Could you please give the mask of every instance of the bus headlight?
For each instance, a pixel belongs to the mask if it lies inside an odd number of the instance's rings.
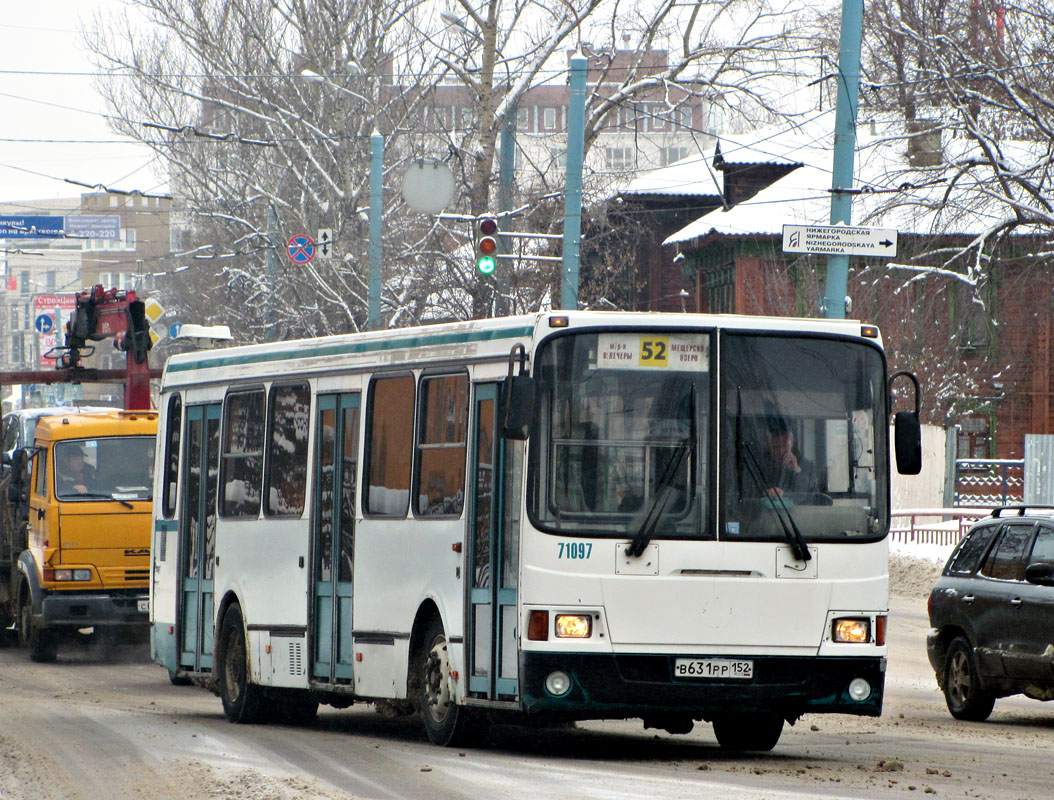
[[[591,634],[591,625],[592,621],[590,615],[581,615],[559,614],[555,618],[555,636],[558,638],[589,638]]]
[[[832,639],[834,642],[851,643],[868,643],[870,639],[870,620],[866,618],[840,618],[833,621]]]

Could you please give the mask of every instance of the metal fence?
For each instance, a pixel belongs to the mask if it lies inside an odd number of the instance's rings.
[[[979,519],[991,514],[991,508],[970,507],[972,508],[941,508],[900,510],[891,512],[891,541],[907,544],[929,544],[943,546],[955,545],[971,525]]]
[[[959,507],[991,507],[1024,502],[1025,472],[1023,459],[957,459],[955,463],[955,505]]]

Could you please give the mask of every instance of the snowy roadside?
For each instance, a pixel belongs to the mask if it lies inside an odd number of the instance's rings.
[[[955,545],[943,545],[891,542],[889,567],[890,573],[890,591],[894,594],[916,597],[927,597]]]

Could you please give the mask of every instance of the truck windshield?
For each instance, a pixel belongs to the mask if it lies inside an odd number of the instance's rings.
[[[637,537],[643,529],[646,536],[713,538],[707,512],[706,475],[710,411],[710,334],[705,332],[622,331],[581,333],[558,336],[541,345],[534,372],[540,392],[540,419],[532,440],[532,464],[538,468],[528,470],[530,515],[541,529],[564,533]]]
[[[54,447],[55,479],[55,493],[57,498],[65,500],[88,500],[111,499],[120,501],[139,500],[151,500],[152,494],[155,438],[148,436],[120,436],[58,441]]]
[[[876,539],[883,537],[888,519],[886,474],[888,457],[883,359],[878,348],[856,341],[725,332],[721,338],[721,374],[720,519],[721,538],[741,540],[783,539],[796,526],[807,541]]]

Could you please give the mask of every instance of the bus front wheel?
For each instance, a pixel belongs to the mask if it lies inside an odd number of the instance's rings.
[[[254,724],[266,721],[266,708],[261,688],[249,682],[249,668],[242,614],[239,606],[234,604],[225,612],[221,626],[217,651],[219,688],[224,712],[229,721],[242,724]]]
[[[718,742],[723,749],[739,751],[769,751],[773,749],[781,737],[784,721],[780,715],[768,713],[739,713],[719,716],[712,720],[713,729]]]
[[[455,746],[465,743],[469,737],[469,727],[468,710],[457,704],[452,692],[447,640],[440,618],[434,617],[428,626],[421,658],[420,706],[425,729],[430,741],[438,746]]]

